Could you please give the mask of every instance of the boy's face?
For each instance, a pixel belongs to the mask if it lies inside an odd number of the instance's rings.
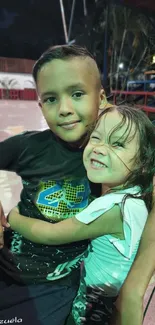
[[[97,86],[97,69],[95,64],[91,58],[83,58],[76,57],[66,60],[55,59],[42,67],[38,74],[37,83],[37,89],[43,114],[50,128],[58,137],[72,145],[79,145],[83,141],[83,137],[87,131],[92,122],[94,122],[97,117],[99,108],[104,101],[105,97],[103,89],[99,89]]]
[[[116,109],[102,116],[99,121],[97,126],[91,135],[89,142],[84,151],[84,164],[87,171],[87,175],[90,181],[97,183],[102,183],[110,188],[119,186],[125,184],[126,180],[132,170],[133,171],[135,168],[135,157],[139,148],[139,140],[138,133],[135,134],[135,125],[133,124],[127,141],[123,139],[126,130],[128,126],[127,122],[119,129],[113,132],[109,140],[109,136],[114,128],[122,121],[122,116]]]

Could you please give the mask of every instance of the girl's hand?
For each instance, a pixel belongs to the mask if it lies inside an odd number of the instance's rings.
[[[152,199],[152,209],[155,210],[155,176],[154,174],[153,181],[153,186]]]

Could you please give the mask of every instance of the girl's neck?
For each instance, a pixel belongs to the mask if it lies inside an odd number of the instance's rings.
[[[114,192],[118,190],[120,190],[124,188],[124,184],[122,185],[121,185],[114,187],[109,187],[106,185],[102,184],[102,195],[108,194],[109,193]]]
[[[103,184],[102,185],[102,195],[104,195],[109,192],[112,191],[110,190],[112,189],[107,186]]]

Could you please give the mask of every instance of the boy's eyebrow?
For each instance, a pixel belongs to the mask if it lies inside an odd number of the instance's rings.
[[[86,86],[84,84],[80,83],[75,83],[77,84],[73,84],[66,87],[66,91],[75,90],[73,89],[79,88],[83,88]],[[53,90],[52,90],[42,93],[41,97],[42,95],[42,97],[51,95],[52,94],[57,94],[57,92]]]
[[[65,89],[70,90],[77,88],[83,88],[85,85],[82,83],[75,83],[77,84],[73,84],[69,86]]]

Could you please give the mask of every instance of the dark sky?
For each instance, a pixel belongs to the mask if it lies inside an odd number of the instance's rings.
[[[59,0],[0,0],[0,56],[36,59],[39,57],[42,52],[52,45],[65,43],[65,41]],[[83,32],[85,28],[85,24],[86,20],[84,16],[83,0],[76,0],[76,2],[71,39],[78,38]],[[130,4],[137,7],[140,5],[148,10],[155,9],[155,0],[113,0],[113,2],[130,5]],[[105,6],[106,0],[86,0],[88,16],[91,20],[96,11],[97,4],[101,3]],[[67,26],[69,26],[70,17],[73,0],[63,0],[66,18]],[[90,29],[90,34],[93,32]]]
[[[35,59],[40,55],[42,51],[46,49],[51,45],[65,43],[64,33],[59,0],[4,0],[6,1],[0,0],[0,37],[1,41],[0,50],[0,56],[21,57]],[[73,23],[73,31],[72,36],[77,25],[79,25],[81,29],[84,28],[84,13],[83,0],[76,0],[75,11]],[[72,5],[72,0],[63,0],[67,25],[68,28],[69,26],[70,17]],[[88,13],[90,15],[95,6],[95,0],[87,0],[87,7]]]

